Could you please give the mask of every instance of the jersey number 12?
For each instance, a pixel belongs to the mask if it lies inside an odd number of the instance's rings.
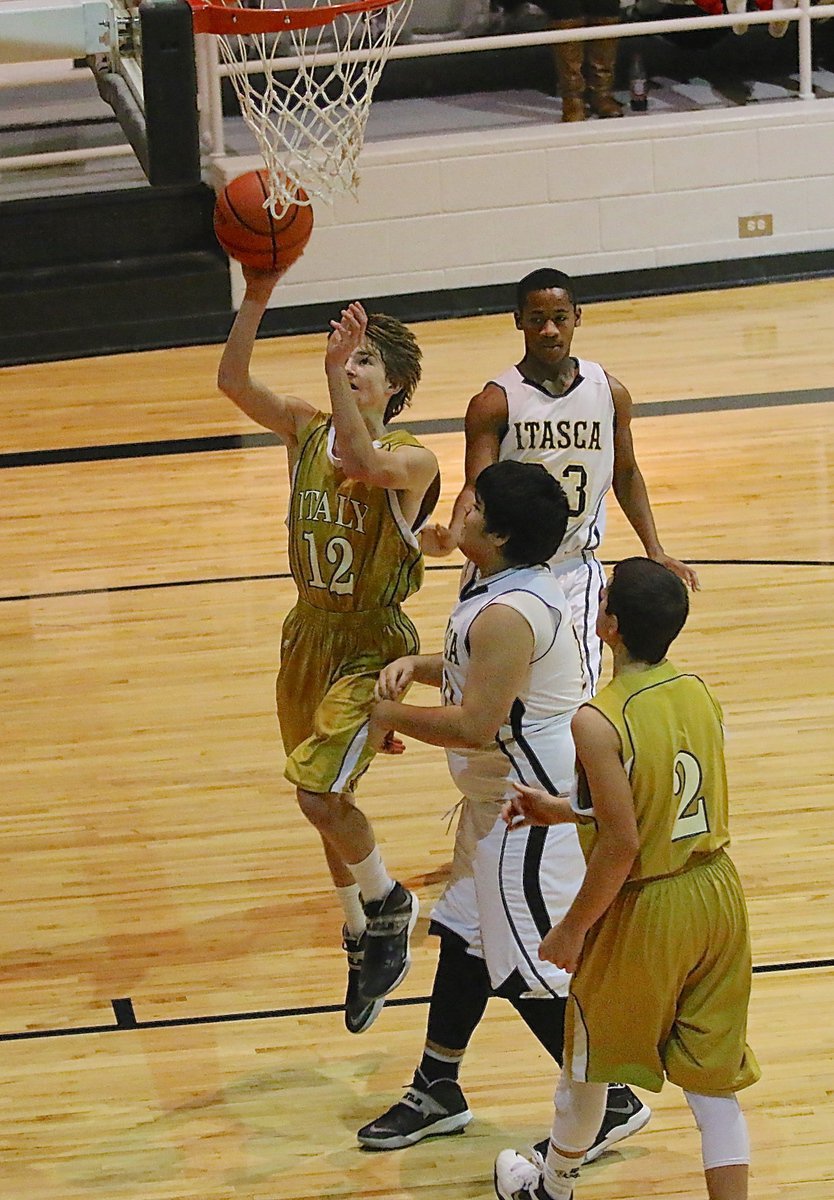
[[[328,563],[335,567],[329,582],[324,579],[320,566],[315,538],[311,532],[304,532],[302,536],[307,545],[310,569],[309,587],[326,590],[339,595],[352,594],[354,590],[355,576],[350,569],[353,562],[353,548],[348,540],[337,535],[328,540],[324,553]]]

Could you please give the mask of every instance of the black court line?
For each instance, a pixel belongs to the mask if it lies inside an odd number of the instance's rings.
[[[263,446],[279,446],[283,444],[276,434],[265,432],[248,434],[209,436],[157,441],[59,448],[50,450],[16,452],[0,454],[0,469],[20,467],[106,461],[244,449]]]
[[[47,450],[23,451],[0,454],[0,469],[102,461],[237,450],[283,444],[276,434],[260,433],[210,436],[142,442],[59,448]],[[637,417],[664,416],[708,412],[834,402],[834,388],[818,388],[795,391],[671,400],[634,404],[633,414]],[[407,422],[409,430],[417,436],[463,431],[463,417]]]
[[[117,1023],[75,1027],[25,1031],[13,1033],[0,1034],[0,1042],[20,1041],[136,1030],[161,1029],[212,1024],[234,1023],[291,1017],[324,1015],[344,1012],[344,1004],[333,1004],[250,1011],[204,1016],[141,1021],[136,1018],[131,998],[119,998],[111,1001]],[[834,968],[834,958],[827,958],[753,966],[753,975]],[[428,1005],[431,998],[427,996],[387,999],[386,1008]]]
[[[129,997],[111,1000],[117,1023],[51,1029],[33,1030],[0,1034],[0,1042],[21,1041],[116,1032],[139,1029],[143,1030],[230,1023],[334,1013],[343,1013],[344,1004],[334,1004],[266,1010],[259,1010],[202,1016],[139,1021],[135,1016],[132,1001]],[[430,996],[396,998],[386,1001],[386,1008],[425,1005],[429,1004]]]
[[[258,574],[168,581],[156,581],[152,583],[116,585],[93,588],[69,589],[56,591],[15,595],[0,595],[0,603],[5,603],[86,596],[115,594],[180,588],[292,579],[290,571]],[[792,568],[799,567],[816,567],[829,568],[834,566],[834,560],[723,559],[686,559],[691,566],[759,566]],[[460,571],[463,565],[461,560],[446,564],[426,565],[426,572]],[[617,560],[599,560],[603,566],[614,566]]]

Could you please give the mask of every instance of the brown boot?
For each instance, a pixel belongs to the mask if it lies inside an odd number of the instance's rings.
[[[585,120],[585,79],[583,73],[586,46],[584,42],[554,44],[553,49],[562,103],[562,122],[572,122]],[[584,21],[579,18],[552,22],[551,29],[574,29],[584,27]]]
[[[593,112],[601,118],[618,117],[623,116],[623,108],[612,96],[618,50],[618,40],[610,39],[587,42],[588,85],[590,105]],[[618,24],[618,18],[594,20],[594,25]]]

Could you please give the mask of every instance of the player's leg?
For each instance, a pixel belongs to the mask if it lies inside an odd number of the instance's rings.
[[[366,930],[366,917],[359,886],[350,867],[322,835],[323,848],[338,899],[344,914],[342,937],[342,946],[346,953],[348,964],[348,978],[345,1001],[345,1023],[348,1031],[357,1034],[365,1031],[372,1025],[381,1011],[384,1003],[383,999],[368,999],[361,993],[360,984],[361,973],[367,941]]]
[[[356,805],[351,794],[338,792],[317,792],[301,786],[296,788],[298,803],[307,820],[315,827],[322,839],[328,864],[335,887],[346,887],[350,878],[359,885],[363,900],[380,899],[387,894],[394,882],[385,869],[377,848],[372,828],[366,816]]]
[[[562,1200],[571,1200],[582,1162],[599,1126],[606,1101],[607,1085],[600,1083],[584,1083],[573,1080],[567,1070],[560,1077],[554,1098],[554,1116],[552,1129],[545,1156],[536,1155],[532,1162],[513,1150],[505,1150],[498,1155],[495,1165],[495,1191],[502,1200]]]
[[[405,1148],[427,1137],[461,1133],[472,1117],[458,1080],[460,1066],[470,1039],[483,1015],[490,992],[488,973],[483,959],[470,953],[467,941],[457,933],[435,925],[440,935],[440,952],[431,995],[426,1039],[421,1060],[411,1084],[402,1098],[378,1118],[358,1130],[358,1140],[365,1148],[379,1150]]]
[[[297,782],[309,785],[297,788],[298,805],[312,817],[327,807],[321,797],[330,787],[332,767],[328,758],[325,773],[320,771],[319,750],[307,756],[303,751],[307,739],[314,737],[318,707],[327,693],[328,684],[338,669],[344,649],[325,618],[297,605],[286,617],[282,631],[281,666],[276,682],[276,708],[285,752],[290,759],[300,746],[303,762]],[[350,1032],[361,1032],[370,1027],[382,1008],[382,1000],[367,1000],[359,993],[359,981],[366,943],[366,921],[359,886],[342,853],[319,830],[330,875],[344,915],[342,942],[348,961],[348,977],[345,1005],[345,1023]]]
[[[685,1091],[684,1095],[693,1113],[701,1135],[702,1156],[708,1192],[710,1200],[747,1200],[750,1151],[746,1121],[736,1096],[707,1096]]]
[[[617,1143],[637,1132],[647,1124],[652,1112],[626,1084],[608,1084],[603,1116],[583,1161],[593,1162]],[[546,1000],[526,998],[518,994],[517,988],[510,980],[510,986],[499,990],[511,1003],[538,1041],[558,1065],[562,1065],[564,1054],[564,1021],[566,1000],[560,997]],[[547,1155],[549,1139],[544,1139],[533,1147],[543,1160]]]
[[[349,967],[345,1025],[354,1033],[367,1029],[381,1008],[377,1003],[403,980],[410,964],[409,940],[419,909],[417,898],[389,875],[367,818],[354,802],[353,789],[374,755],[367,748],[367,714],[373,702],[374,672],[335,678],[303,722],[289,713],[292,695],[305,696],[304,682],[291,661],[282,660],[278,691],[282,731],[288,754],[284,775],[296,785],[299,806],[322,837],[331,876],[346,915],[344,941]],[[317,630],[319,645],[307,648],[310,654],[318,653],[317,673],[332,679],[345,648],[327,644],[326,631]],[[297,659],[301,638],[293,641],[293,659]],[[363,919],[359,918],[355,905],[361,896]],[[301,731],[306,735],[296,743],[294,735]]]
[[[700,1131],[703,1163],[710,1200],[747,1200],[750,1151],[746,1121],[735,1093],[756,1081],[760,1073],[755,1057],[747,1044],[747,1016],[752,974],[752,966],[747,913],[742,888],[732,861],[724,852],[667,886],[671,920],[680,925],[685,917],[687,933],[694,940],[690,953],[697,966],[690,971],[664,1054],[669,1080],[681,1085]]]
[[[573,826],[508,830],[500,819],[489,837],[479,841],[476,871],[485,954],[496,993],[509,999],[536,1038],[559,1065],[563,1062],[564,1005],[570,977],[553,965],[538,960],[538,948],[545,933],[560,920],[572,902],[584,875],[584,861]],[[614,1145],[645,1127],[652,1112],[627,1085],[611,1084],[604,1114],[589,1145],[587,1160],[594,1161]]]
[[[492,988],[483,955],[473,863],[477,842],[492,826],[496,817],[492,808],[466,799],[461,801],[449,879],[431,914],[430,932],[440,936],[440,951],[430,1003],[427,1033],[422,1059],[404,1099],[358,1132],[361,1144],[378,1149],[391,1149],[416,1142],[426,1136],[459,1132],[472,1117],[457,1080],[462,1060],[471,1037],[482,1016]]]
[[[409,941],[419,910],[417,898],[388,874],[368,819],[354,803],[352,794],[337,792],[314,792],[299,786],[297,792],[299,805],[307,818],[316,828],[329,850],[328,859],[331,872],[339,889],[350,874],[358,887],[365,916],[365,930],[360,939],[362,947],[348,948],[351,966],[358,970],[358,987],[366,1001],[379,1000],[392,991],[402,981],[410,966]],[[339,861],[347,869],[343,875],[338,867]],[[360,1032],[369,1026],[367,1022],[353,1032]]]

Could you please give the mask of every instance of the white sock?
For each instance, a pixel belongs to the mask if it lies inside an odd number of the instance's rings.
[[[353,938],[359,938],[365,930],[366,925],[364,912],[361,901],[359,885],[356,883],[343,887],[337,887],[335,891],[343,910],[348,934]]]
[[[552,1139],[549,1144],[543,1174],[543,1181],[545,1190],[552,1200],[570,1200],[573,1194],[574,1187],[578,1179],[581,1157],[568,1157],[555,1150]]]
[[[369,855],[359,863],[349,864],[350,870],[358,884],[362,899],[365,904],[384,899],[392,889],[395,881],[389,876],[384,865],[379,849],[375,846]]]
[[[591,1145],[603,1119],[608,1088],[606,1084],[588,1083],[571,1080],[569,1072],[562,1071],[554,1097],[554,1119],[543,1174],[544,1188],[554,1200],[570,1200],[586,1149]]]

